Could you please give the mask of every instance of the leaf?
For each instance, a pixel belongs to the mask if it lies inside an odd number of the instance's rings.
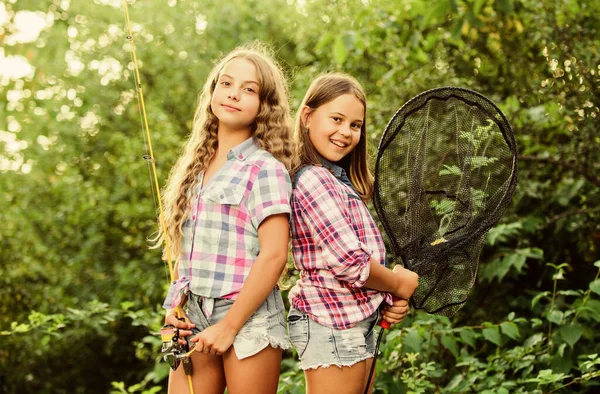
[[[408,329],[408,331],[404,337],[403,345],[406,349],[404,350],[407,352],[416,352],[414,353],[420,352],[421,346],[421,340],[419,335],[416,330],[412,329]]]
[[[455,359],[458,359],[459,354],[458,347],[456,343],[456,341],[452,336],[448,335],[444,335],[441,339],[441,342],[444,346],[447,349],[451,352]]]
[[[578,311],[580,311],[582,317],[592,319],[597,322],[600,322],[600,301],[593,299],[589,299],[585,305],[578,307]]]
[[[473,7],[473,11],[474,15],[478,15],[482,7],[486,0],[475,0],[474,6]]]
[[[534,347],[537,344],[542,342],[544,337],[542,333],[537,333],[533,335],[526,339],[523,345],[526,348]]]
[[[464,343],[472,347],[473,348],[475,348],[475,344],[476,340],[475,338],[475,334],[471,329],[465,328],[460,331],[460,337],[463,342]]]
[[[532,318],[531,321],[531,326],[532,328],[536,328],[542,326],[544,323],[541,319],[537,318]]]
[[[556,373],[561,373],[568,374],[571,370],[573,366],[573,362],[571,357],[567,356],[552,357],[551,368]],[[564,342],[562,345],[563,349],[567,346]]]
[[[509,267],[514,266],[519,274],[520,273],[521,273],[527,257],[524,255],[520,254],[516,253],[518,254],[511,254],[506,256],[503,260],[507,267]]]
[[[598,279],[590,283],[589,287],[591,291],[595,293],[600,295],[600,279]]]
[[[455,392],[455,391],[459,385],[463,382],[464,378],[461,374],[456,374],[451,380],[444,389],[445,392]]]
[[[558,333],[559,337],[563,339],[572,349],[574,345],[581,337],[583,332],[580,327],[576,324],[568,324],[570,325],[565,325],[559,328]]]
[[[334,51],[334,59],[339,66],[343,65],[347,58],[349,52],[344,42],[344,38],[343,34],[339,34],[336,38],[334,44],[333,53]]]
[[[501,338],[499,330],[497,326],[492,327],[486,328],[482,330],[482,333],[485,339],[499,346],[501,345]]]
[[[321,37],[314,48],[315,52],[319,52],[331,43],[334,39],[334,38],[333,34],[329,31],[324,34]]]
[[[497,0],[496,3],[500,11],[506,14],[512,13],[513,11],[513,1],[511,0]]]
[[[423,27],[427,27],[430,23],[445,19],[446,14],[451,10],[451,5],[450,1],[446,0],[442,0],[435,2],[433,6],[428,7],[429,11],[425,16],[423,23]]]
[[[500,326],[502,333],[510,338],[515,340],[519,340],[520,336],[519,330],[517,325],[515,323],[509,322],[503,322]]]
[[[507,241],[510,237],[515,236],[519,234],[522,228],[522,224],[519,222],[513,222],[515,223],[501,224],[491,229],[488,234],[487,241],[490,245],[494,245],[497,242],[503,242]]]
[[[475,169],[479,169],[478,168],[487,166],[491,164],[493,164],[499,159],[494,157],[476,156],[474,156],[470,158],[471,169]]]
[[[532,308],[534,308],[541,298],[546,297],[550,295],[550,293],[549,291],[545,291],[545,292],[538,293],[532,300],[531,305]]]
[[[564,313],[562,311],[554,310],[548,314],[547,319],[549,321],[558,325],[562,325],[564,317]]]
[[[580,297],[583,293],[583,291],[581,290],[561,290],[556,292],[557,295],[568,296],[573,296]]]
[[[461,176],[462,173],[460,169],[455,165],[448,165],[444,164],[442,169],[438,172],[440,176],[445,175],[454,175]]]
[[[593,265],[598,268],[600,268],[600,260],[599,260],[595,262],[594,263]]]

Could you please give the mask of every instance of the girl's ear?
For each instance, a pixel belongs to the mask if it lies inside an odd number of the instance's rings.
[[[304,105],[301,110],[300,117],[302,126],[305,128],[309,128],[309,119],[313,109],[306,105]]]

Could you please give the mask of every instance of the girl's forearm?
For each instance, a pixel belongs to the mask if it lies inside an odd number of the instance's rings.
[[[369,276],[364,286],[364,287],[372,289],[395,294],[401,286],[400,276],[396,274],[391,270],[382,265],[371,258],[370,261],[370,271]]]
[[[400,266],[396,266],[393,271],[388,269],[371,259],[370,264],[370,274],[364,286],[376,290],[388,292],[401,299],[409,299],[417,288],[418,284],[418,275],[415,273]]]

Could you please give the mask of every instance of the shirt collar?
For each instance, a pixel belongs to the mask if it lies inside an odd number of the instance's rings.
[[[353,186],[348,177],[345,170],[341,167],[321,157],[320,159],[322,164],[324,168],[328,169],[339,181],[346,185],[355,190],[354,186]]]
[[[228,160],[237,159],[243,161],[259,148],[258,144],[256,142],[252,136],[246,140],[233,148],[228,152],[227,157]]]

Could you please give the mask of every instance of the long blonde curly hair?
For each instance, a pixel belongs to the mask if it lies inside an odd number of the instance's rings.
[[[214,156],[218,146],[218,119],[211,110],[211,100],[217,81],[222,70],[228,62],[235,58],[243,58],[253,63],[256,68],[260,87],[259,92],[260,106],[251,131],[254,139],[261,148],[269,152],[289,169],[291,162],[291,121],[286,80],[282,69],[274,59],[270,50],[260,43],[255,43],[249,46],[238,47],[228,54],[212,69],[204,86],[197,99],[198,104],[194,114],[192,132],[183,152],[170,172],[166,187],[162,193],[166,234],[160,228],[158,236],[154,239],[156,248],[160,246],[168,236],[171,258],[177,261],[181,255],[182,232],[183,224],[189,213],[189,190],[197,183],[199,174],[207,168]],[[167,259],[167,248],[164,248],[163,258]]]
[[[374,188],[374,178],[369,167],[368,141],[366,127],[367,101],[365,92],[359,82],[350,75],[337,72],[332,72],[317,77],[311,84],[297,112],[294,133],[294,153],[290,172],[292,176],[304,165],[312,165],[321,166],[320,156],[310,140],[309,135],[302,119],[302,110],[306,105],[312,111],[342,95],[349,94],[356,96],[363,105],[365,118],[361,128],[361,133],[359,142],[349,155],[338,163],[346,172],[350,180],[359,194],[362,200],[366,203],[371,199]]]

